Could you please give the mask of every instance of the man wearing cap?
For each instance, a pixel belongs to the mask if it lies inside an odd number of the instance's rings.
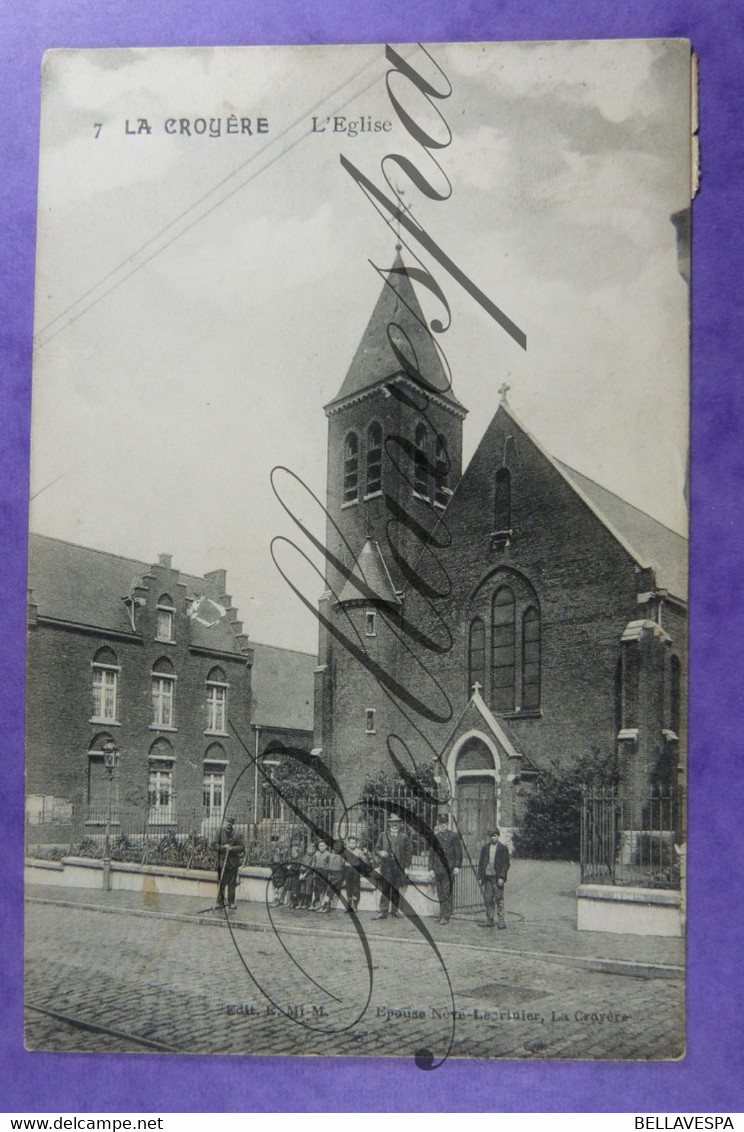
[[[406,870],[410,865],[412,857],[411,842],[397,814],[390,814],[386,829],[381,833],[376,845],[379,872],[383,881],[379,912],[372,919],[387,919],[392,903],[392,914],[397,917],[403,916],[398,907],[400,895],[408,885]]]
[[[509,849],[500,841],[500,830],[496,827],[487,832],[488,841],[481,847],[477,870],[477,878],[481,885],[484,897],[486,920],[480,926],[493,929],[494,925],[494,907],[498,917],[498,928],[502,930],[506,928],[504,913],[504,890],[510,863]]]
[[[449,815],[445,812],[440,812],[436,818],[435,840],[430,849],[428,865],[429,870],[435,881],[437,896],[440,906],[439,924],[447,924],[452,916],[453,906],[453,892],[454,878],[459,872],[462,862],[462,845],[459,835],[450,828]]]
[[[235,828],[234,818],[228,817],[218,843],[218,869],[219,885],[217,903],[219,907],[225,907],[225,891],[227,891],[227,902],[230,909],[236,909],[235,899],[239,868],[242,863],[245,850],[245,843],[243,837]]]

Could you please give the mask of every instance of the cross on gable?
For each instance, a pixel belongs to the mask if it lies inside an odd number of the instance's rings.
[[[480,696],[482,686],[479,681],[476,680],[473,685],[473,695]]]
[[[503,382],[498,391],[500,395],[500,404],[504,405],[508,405],[508,400],[507,395],[511,387],[507,383]]]

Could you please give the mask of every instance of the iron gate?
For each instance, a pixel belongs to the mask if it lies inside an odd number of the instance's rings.
[[[453,901],[455,909],[464,911],[468,910],[472,911],[483,907],[483,897],[481,887],[476,878],[476,866],[472,863],[467,862],[462,865],[458,874],[454,879]]]

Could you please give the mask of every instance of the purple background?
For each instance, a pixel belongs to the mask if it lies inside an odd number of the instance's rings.
[[[0,763],[0,824],[6,848],[1,902],[3,957],[0,993],[4,1018],[0,1033],[0,1110],[12,1112],[235,1111],[727,1111],[744,1111],[742,956],[742,795],[741,706],[744,695],[739,637],[742,630],[741,572],[742,394],[742,243],[739,234],[744,198],[743,124],[744,10],[738,0],[410,0],[358,0],[353,4],[299,0],[213,0],[209,5],[186,0],[137,0],[111,5],[95,0],[31,0],[12,11],[6,4],[0,36],[1,252],[2,429],[0,433],[0,543],[4,550],[4,624],[0,644],[3,738]],[[688,36],[700,55],[702,187],[694,206],[693,369],[693,533],[689,984],[688,1055],[678,1063],[450,1062],[434,1073],[419,1072],[410,1061],[33,1054],[22,1050],[22,978],[23,680],[28,458],[40,60],[47,47],[76,47]]]

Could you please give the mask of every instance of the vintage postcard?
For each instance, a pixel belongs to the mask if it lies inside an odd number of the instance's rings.
[[[26,778],[26,1043],[30,1050],[401,1057],[433,1069],[449,1057],[650,1060],[685,1056],[687,472],[690,241],[695,87],[689,42],[676,39],[572,42],[48,51],[43,66],[32,440]]]

